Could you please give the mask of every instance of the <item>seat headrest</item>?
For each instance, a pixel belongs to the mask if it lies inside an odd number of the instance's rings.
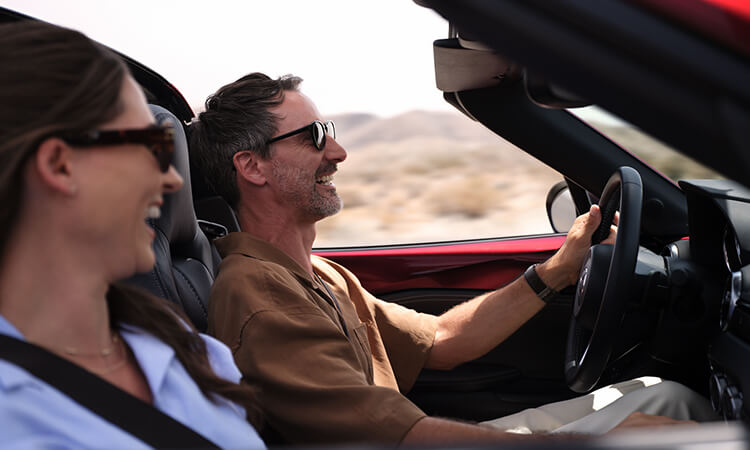
[[[181,306],[196,327],[201,331],[206,330],[209,293],[220,259],[216,251],[198,225],[194,208],[191,187],[188,147],[183,124],[169,111],[159,106],[150,105],[151,110],[157,120],[171,119],[175,124],[175,145],[173,165],[184,180],[184,186],[176,192],[165,194],[160,217],[156,219],[148,219],[155,232],[153,248],[156,259],[155,266],[150,272],[133,276],[127,282],[147,290],[157,296],[165,298]]]
[[[193,180],[192,191],[193,194],[195,211],[199,220],[214,225],[218,225],[223,227],[223,233],[240,231],[240,227],[235,213],[228,203],[211,188],[201,167],[194,164],[190,169]],[[220,235],[210,236],[213,237],[220,237]],[[188,127],[188,133],[190,133],[190,127]]]
[[[192,241],[197,229],[196,217],[193,205],[188,148],[185,132],[181,122],[169,111],[159,105],[149,105],[158,123],[168,119],[175,123],[175,146],[173,160],[173,165],[184,180],[184,186],[179,191],[165,196],[161,217],[154,222],[165,234],[171,243],[175,244],[184,241]]]

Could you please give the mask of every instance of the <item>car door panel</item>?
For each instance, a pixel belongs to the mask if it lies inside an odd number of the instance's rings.
[[[315,250],[316,254],[333,260],[352,270],[368,290],[383,300],[394,302],[419,311],[438,315],[456,305],[485,292],[506,285],[520,275],[529,264],[545,260],[563,243],[564,234],[518,238],[446,243],[348,249],[333,249]],[[503,343],[481,358],[461,365],[450,371],[424,370],[408,396],[428,413],[446,415],[474,420],[483,420],[501,416],[529,407],[566,398],[572,395],[563,382],[563,356],[572,302],[571,295],[560,295]]]

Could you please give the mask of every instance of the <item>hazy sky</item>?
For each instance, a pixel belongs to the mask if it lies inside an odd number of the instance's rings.
[[[410,0],[233,0],[196,1],[192,0],[0,0],[0,5],[51,22],[77,29],[154,69],[174,84],[194,107],[203,103],[205,97],[221,86],[249,72],[262,71],[273,77],[292,72],[306,79],[301,88],[317,103],[322,113],[367,112],[387,116],[413,109],[446,110],[451,109],[435,87],[432,54],[432,40],[448,37],[448,23],[431,10],[418,6]]]

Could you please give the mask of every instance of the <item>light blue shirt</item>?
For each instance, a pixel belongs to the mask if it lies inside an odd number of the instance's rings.
[[[149,448],[146,444],[83,407],[59,391],[15,365],[0,358],[0,448],[129,448]],[[173,349],[153,336],[135,327],[128,327],[120,333],[133,352],[152,392],[154,407],[194,430],[223,448],[266,448],[256,432],[246,420],[243,408],[222,398],[213,403],[205,397],[176,357]],[[200,335],[206,343],[210,364],[218,376],[238,383],[241,376],[227,347],[209,336]],[[21,333],[1,315],[0,318],[0,333],[22,339]]]

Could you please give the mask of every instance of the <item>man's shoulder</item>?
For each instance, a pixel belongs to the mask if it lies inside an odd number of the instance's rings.
[[[338,263],[319,255],[311,255],[311,262],[315,272],[326,278],[326,281],[335,281],[336,278],[342,278],[350,282],[353,281],[359,284],[357,277],[349,269]]]
[[[228,308],[238,308],[240,302],[247,313],[252,314],[271,311],[289,312],[294,310],[316,312],[317,308],[312,293],[312,288],[307,281],[302,279],[291,270],[278,263],[235,253],[229,255],[221,262],[218,274],[211,290],[211,303],[223,304]]]
[[[297,276],[289,269],[277,263],[240,254],[231,254],[221,261],[216,279],[211,290],[219,288],[247,289],[249,283],[253,291],[257,291],[274,287],[278,285],[288,286],[301,284]]]

